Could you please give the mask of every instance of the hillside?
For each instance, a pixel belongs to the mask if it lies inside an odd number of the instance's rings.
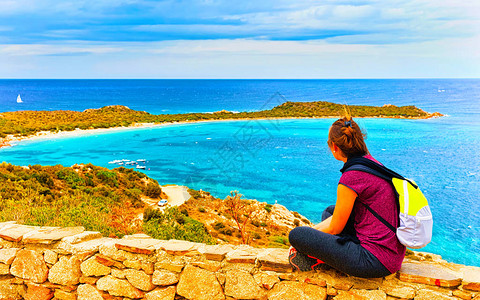
[[[286,102],[269,110],[234,113],[223,110],[213,113],[165,114],[155,115],[145,112],[132,110],[124,106],[109,106],[98,109],[88,109],[82,112],[72,111],[21,111],[0,113],[0,139],[0,145],[6,142],[6,136],[29,136],[41,132],[72,131],[76,129],[90,129],[129,126],[140,123],[150,123],[183,122],[207,120],[251,119],[260,118],[312,118],[340,116],[344,114],[344,105],[328,102],[319,101],[315,102]],[[430,114],[414,106],[407,106],[399,107],[392,105],[385,105],[381,107],[367,106],[354,106],[349,106],[352,116],[359,117],[419,118],[428,118],[442,115],[438,113]]]
[[[217,239],[217,242],[222,243],[238,244],[245,243],[259,247],[276,247],[280,248],[288,246],[288,234],[290,230],[297,226],[302,226],[309,225],[310,221],[298,213],[290,211],[283,206],[276,204],[272,205],[264,202],[259,202],[255,200],[243,199],[242,195],[235,192],[223,199],[212,197],[209,192],[190,190],[192,197],[186,203],[179,207],[179,210],[187,214],[191,217],[202,222],[211,236]],[[234,220],[238,219],[238,223]]]
[[[158,182],[135,170],[122,167],[111,170],[89,164],[69,167],[32,165],[21,167],[3,162],[0,166],[0,222],[15,221],[20,224],[42,226],[83,226],[88,230],[101,232],[105,236],[122,236],[127,234],[146,233],[156,238],[167,239],[179,239],[210,244],[225,243],[239,244],[246,243],[263,247],[284,247],[288,246],[287,233],[296,226],[305,225],[310,222],[296,212],[291,212],[279,205],[271,205],[253,200],[247,200],[238,195],[221,199],[213,197],[208,192],[189,190],[192,197],[180,207],[161,208],[150,205],[165,197]],[[239,228],[235,220],[239,221],[243,226]],[[233,210],[231,204],[240,205]]]
[[[15,221],[22,224],[46,226],[83,226],[89,230],[99,231],[108,236],[120,236],[141,230],[141,220],[137,220],[139,213],[143,212],[144,204],[141,197],[159,198],[163,195],[157,182],[132,169],[120,168],[112,170],[91,165],[76,165],[67,168],[60,165],[52,166],[46,166],[34,165],[22,167],[9,164],[4,162],[0,166],[0,221]]]

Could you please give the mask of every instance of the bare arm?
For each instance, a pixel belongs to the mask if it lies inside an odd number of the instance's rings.
[[[328,218],[324,220],[320,223],[316,225],[313,226],[313,228],[323,232],[327,232],[328,229],[330,225],[332,217],[328,217]]]
[[[339,184],[337,190],[337,199],[335,209],[333,215],[313,227],[314,228],[323,232],[331,234],[337,234],[341,233],[345,226],[347,222],[352,211],[353,207],[357,194],[351,189],[343,185]]]

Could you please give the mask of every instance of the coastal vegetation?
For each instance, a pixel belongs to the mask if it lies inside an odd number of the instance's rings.
[[[344,112],[344,105],[321,101],[316,102],[287,102],[268,110],[233,113],[224,110],[212,113],[160,114],[156,115],[141,111],[132,110],[124,106],[109,106],[98,109],[88,109],[82,112],[72,111],[21,111],[0,113],[0,138],[5,138],[10,135],[20,137],[30,136],[40,132],[48,132],[71,131],[78,129],[84,130],[88,129],[107,128],[131,126],[140,123],[153,123],[184,122],[214,120],[252,119],[269,118],[313,118],[341,116]],[[352,105],[348,107],[353,117],[377,117],[400,118],[427,118],[441,115],[437,113],[430,114],[414,106],[405,106],[399,107],[392,105],[385,105],[381,107]]]
[[[190,189],[189,192],[192,197],[184,204],[179,207],[179,211],[188,216],[203,223],[208,233],[220,243],[241,244],[247,244],[259,247],[289,248],[288,234],[293,227],[311,225],[310,221],[296,212],[289,211],[284,207],[277,204],[273,205],[258,201],[244,198],[237,191],[233,191],[223,199],[213,197],[209,192],[203,191],[198,191]]]
[[[175,206],[173,207],[168,207],[163,210],[151,208],[146,208],[143,217],[143,228],[145,233],[155,238],[160,239],[167,240],[171,239],[184,240],[195,242],[210,244],[216,244],[216,240],[210,235],[203,223],[188,216],[188,212],[185,210],[180,210]]]
[[[238,244],[244,243],[264,247],[288,247],[287,233],[294,227],[309,224],[307,220],[295,212],[290,213],[291,219],[287,225],[279,221],[279,215],[286,215],[285,210],[275,215],[275,206],[246,199],[236,192],[224,199],[216,198],[206,191],[188,190],[192,197],[179,207],[167,207],[161,210],[156,204],[160,198],[166,198],[158,182],[135,170],[122,167],[111,170],[89,164],[64,167],[60,165],[50,166],[33,165],[27,166],[17,166],[4,162],[0,166],[0,222],[13,221],[25,225],[66,227],[73,226],[83,226],[88,230],[101,232],[104,236],[119,237],[124,235],[142,232],[159,239],[175,239],[212,244],[223,242]]]
[[[88,230],[99,231],[106,236],[121,236],[141,230],[141,222],[137,215],[143,211],[144,203],[140,198],[152,196],[151,192],[159,189],[158,183],[145,175],[132,169],[122,168],[110,170],[90,164],[84,165],[74,165],[73,167],[32,165],[23,167],[10,164],[3,162],[0,166],[0,221],[15,221],[20,224],[46,226],[83,226]],[[157,189],[151,187],[156,185]]]

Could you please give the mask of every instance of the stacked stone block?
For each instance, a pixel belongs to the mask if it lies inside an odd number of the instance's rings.
[[[82,227],[64,228],[27,226],[8,222],[0,224],[0,299],[60,299],[65,300],[140,299],[157,300],[189,299],[202,300],[243,299],[293,300],[298,299],[392,299],[480,299],[480,268],[452,264],[439,259],[430,262],[411,260],[405,260],[401,271],[384,278],[364,279],[348,276],[326,267],[321,270],[306,272],[292,272],[287,256],[288,249],[260,249],[247,246],[219,245],[214,246],[177,240],[157,240],[141,234],[115,239],[102,237],[99,233],[85,231]]]

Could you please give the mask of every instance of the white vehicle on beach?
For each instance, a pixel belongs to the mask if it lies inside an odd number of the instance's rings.
[[[168,201],[164,199],[161,200],[156,204],[161,207],[162,207],[167,205],[168,203]]]

